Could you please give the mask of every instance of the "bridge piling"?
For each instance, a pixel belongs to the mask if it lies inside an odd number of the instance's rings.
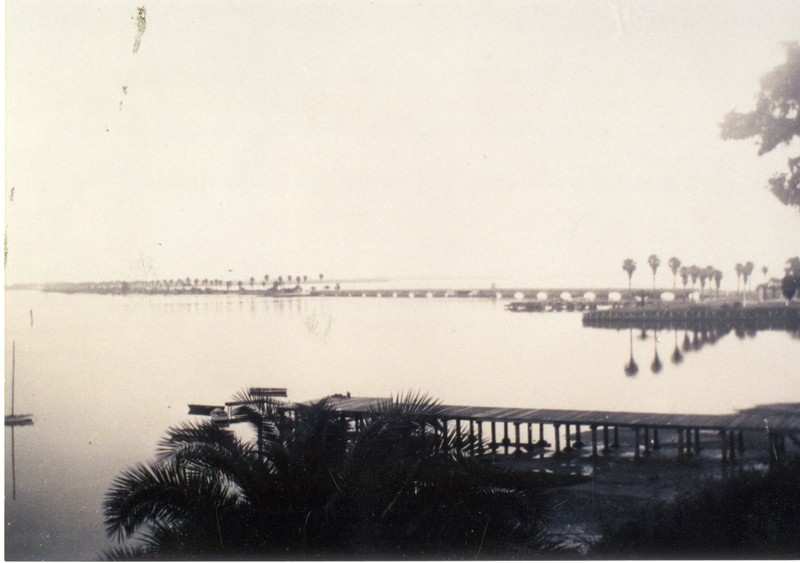
[[[558,424],[554,424],[555,444],[555,450],[554,455],[561,455],[560,440],[560,435],[559,433],[560,429],[560,425]]]
[[[724,429],[719,431],[719,433],[721,444],[721,461],[724,465],[728,463],[728,456],[726,435],[726,431]]]
[[[582,448],[586,445],[582,442],[581,437],[581,425],[576,423],[575,441],[573,445],[573,447],[578,448]]]

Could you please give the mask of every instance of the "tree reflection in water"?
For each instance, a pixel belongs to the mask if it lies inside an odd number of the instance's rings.
[[[657,346],[658,340],[658,333],[655,329],[653,332],[654,356],[653,360],[651,364],[651,369],[652,373],[657,374],[662,370],[662,364],[658,354],[658,350]]]
[[[794,338],[800,338],[800,324],[796,322],[777,322],[773,320],[766,322],[739,322],[731,320],[694,322],[678,321],[641,321],[631,320],[623,322],[615,322],[593,323],[587,326],[595,328],[613,328],[617,330],[629,329],[629,358],[623,369],[627,376],[634,376],[640,371],[633,355],[633,329],[640,330],[638,338],[643,341],[648,338],[648,331],[652,331],[654,351],[650,367],[653,374],[662,372],[663,365],[658,352],[658,331],[674,330],[674,347],[670,357],[672,364],[677,365],[683,363],[686,353],[699,351],[708,345],[713,346],[723,337],[733,332],[740,339],[755,338],[759,330],[771,330],[786,331]],[[684,337],[680,345],[678,334],[682,329]]]
[[[676,365],[680,364],[683,360],[683,355],[678,345],[678,331],[676,328],[674,331],[674,338],[675,340],[674,349],[672,353],[671,358],[672,363]]]
[[[632,327],[629,331],[629,362],[625,366],[624,370],[625,374],[629,376],[635,376],[638,372],[638,366],[634,360],[632,351],[633,347]]]

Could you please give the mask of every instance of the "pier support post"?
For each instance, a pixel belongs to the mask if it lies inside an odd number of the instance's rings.
[[[474,422],[471,418],[469,421],[469,449],[471,454],[474,455],[476,447],[475,441]]]
[[[651,454],[650,441],[650,431],[649,427],[645,426],[644,429],[644,452],[645,456],[649,456]]]
[[[462,442],[462,438],[461,419],[455,419],[456,443],[456,448],[461,450]]]
[[[660,449],[660,445],[658,431],[658,427],[654,427],[653,430],[653,449],[656,450]]]
[[[677,436],[678,440],[677,447],[677,451],[676,455],[678,460],[682,460],[684,452],[684,434],[683,429],[677,429]]]
[[[605,456],[610,454],[609,441],[609,429],[607,424],[603,426],[603,448],[602,452]]]
[[[620,447],[619,438],[619,428],[616,424],[614,427],[614,434],[613,432],[614,440],[612,446],[615,449]]]
[[[726,437],[726,432],[724,429],[719,431],[719,433],[721,444],[721,462],[726,465],[728,461],[727,442]]]
[[[566,424],[565,427],[565,446],[563,451],[566,453],[571,452],[573,448],[572,448],[570,440],[570,424]]]
[[[521,446],[520,425],[519,421],[514,423],[515,429],[515,456],[521,455]]]
[[[597,425],[590,425],[591,432],[592,448],[592,458],[595,459],[598,457],[597,430]]]
[[[503,441],[504,451],[504,455],[509,456],[509,450],[510,444],[509,431],[508,422],[506,419],[503,423],[504,436]]]
[[[549,445],[545,439],[544,434],[544,423],[539,423],[539,439],[538,444],[544,448],[544,447],[549,446]]]
[[[555,446],[555,450],[554,455],[561,455],[560,441],[560,437],[559,433],[560,429],[560,425],[558,424],[554,424]]]
[[[533,448],[533,436],[532,423],[528,422],[530,423],[527,423],[528,445],[528,453],[532,452]]]
[[[634,459],[638,461],[640,457],[640,430],[637,425],[634,429]]]
[[[688,428],[686,430],[686,455],[687,457],[691,457],[692,453],[692,430]]]
[[[581,426],[580,424],[576,424],[575,439],[575,443],[574,441],[573,447],[577,448],[581,448],[585,446],[581,439]]]
[[[483,422],[480,420],[476,420],[477,425],[478,441],[478,450],[480,456],[484,453],[483,432]]]
[[[695,437],[695,451],[698,455],[702,448],[701,443],[700,436],[700,432],[699,428],[694,429]]]
[[[732,429],[728,434],[729,442],[729,457],[731,464],[735,463],[736,459],[736,438],[735,433]]]
[[[739,430],[738,433],[738,444],[739,454],[743,454],[745,450],[743,434],[743,430]]]
[[[498,446],[496,432],[496,421],[492,419],[491,424],[491,440],[490,447],[493,455],[496,455]]]

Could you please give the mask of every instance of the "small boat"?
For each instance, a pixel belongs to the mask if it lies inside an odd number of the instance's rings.
[[[211,421],[218,424],[225,424],[229,423],[229,418],[227,412],[223,409],[219,408],[215,408],[210,412]]]
[[[5,415],[5,426],[16,426],[33,425],[33,414],[12,414],[10,415]]]
[[[12,343],[12,371],[11,394],[11,414],[5,415],[5,426],[24,426],[33,424],[33,414],[15,414],[14,410],[15,388],[15,340]]]

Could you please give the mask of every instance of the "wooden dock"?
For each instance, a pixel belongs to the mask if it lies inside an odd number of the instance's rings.
[[[708,324],[742,325],[756,329],[799,330],[800,326],[800,304],[769,303],[771,304],[759,304],[748,307],[724,305],[720,306],[708,306],[690,305],[635,307],[588,311],[583,314],[582,321],[584,326],[607,328],[655,328],[659,326],[670,326],[680,328],[691,328]]]
[[[538,409],[441,405],[438,418],[450,432],[477,439],[479,454],[532,454],[557,456],[584,448],[593,456],[617,454],[626,449],[637,459],[642,455],[650,455],[660,449],[667,433],[671,433],[670,444],[676,446],[678,460],[691,457],[710,445],[715,445],[719,450],[722,463],[734,462],[745,450],[745,433],[752,439],[762,437],[765,451],[769,451],[771,460],[775,461],[785,456],[787,436],[796,444],[800,431],[800,404],[790,403],[777,405],[765,405],[730,414],[716,415]],[[328,398],[330,404],[357,431],[365,418],[390,399],[384,398],[363,398],[335,395]],[[545,440],[546,428],[554,443]],[[285,410],[292,411],[297,408],[288,403]]]

